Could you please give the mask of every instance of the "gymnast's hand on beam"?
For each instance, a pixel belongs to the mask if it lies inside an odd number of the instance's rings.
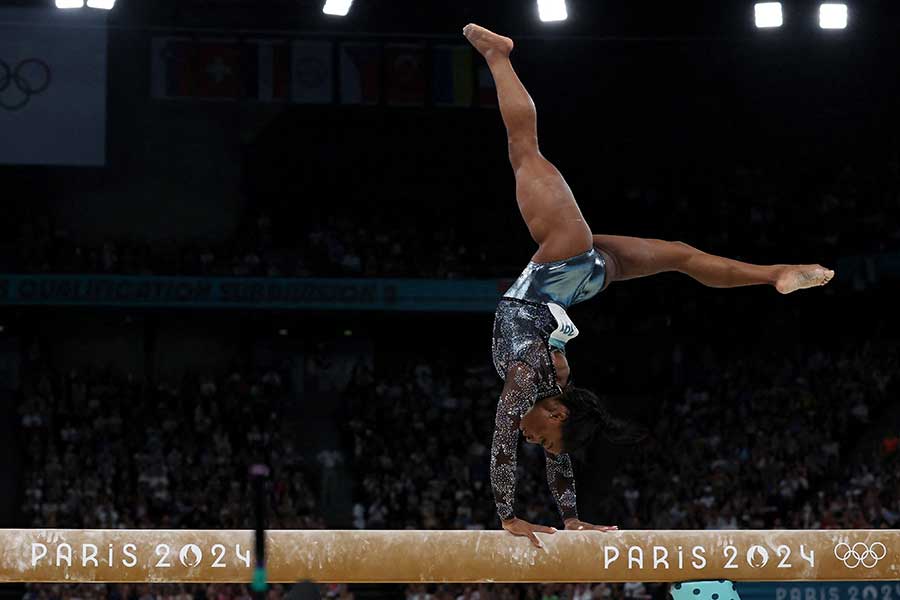
[[[553,534],[557,532],[556,528],[533,524],[517,518],[512,518],[501,522],[504,529],[514,535],[528,537],[536,547],[544,547],[534,532],[539,532]]]
[[[566,530],[584,530],[607,531],[617,531],[619,527],[615,526],[595,525],[573,518],[565,519],[565,526]]]

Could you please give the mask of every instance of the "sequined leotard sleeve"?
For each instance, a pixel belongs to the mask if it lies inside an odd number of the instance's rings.
[[[524,363],[518,362],[510,366],[496,411],[495,426],[492,443],[490,466],[491,481],[498,514],[503,521],[514,517],[513,507],[515,498],[517,449],[519,434],[519,422],[532,405],[536,393],[535,374],[533,369]]]
[[[537,389],[534,370],[526,364],[518,362],[513,364],[509,372],[497,408],[491,454],[491,480],[498,514],[503,521],[514,517],[514,505],[516,485],[516,462],[520,420],[533,404]],[[567,454],[553,455],[545,452],[548,485],[563,519],[577,518],[576,499],[574,476],[571,460]]]
[[[567,519],[578,517],[577,510],[574,473],[570,457],[566,454],[553,455],[545,451],[547,479],[550,490],[558,506],[563,522]]]
[[[558,385],[549,345],[550,336],[559,325],[547,305],[506,298],[499,302],[495,317],[493,341],[493,359],[498,375],[506,381],[497,410],[491,457],[491,479],[499,517],[505,520],[513,517],[516,482],[516,454],[520,420],[536,402],[544,398],[560,395],[562,391]],[[547,455],[547,475],[549,486],[564,519],[577,517],[573,467],[568,455],[562,454],[557,456]]]

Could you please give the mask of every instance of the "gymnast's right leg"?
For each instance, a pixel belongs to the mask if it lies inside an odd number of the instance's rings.
[[[817,264],[803,265],[756,265],[706,253],[682,242],[609,235],[594,235],[594,246],[611,258],[612,263],[608,271],[608,282],[619,281],[649,276],[665,272],[681,272],[709,287],[730,288],[754,285],[772,285],[783,295],[802,289],[825,285],[834,277],[834,271]]]
[[[535,105],[513,68],[509,58],[514,41],[471,23],[464,30],[464,35],[485,58],[495,80],[501,113],[507,132],[510,162],[515,173],[518,206],[532,237],[540,247],[531,260],[539,264],[567,258],[586,252],[592,248],[592,235],[569,187],[558,170],[539,153]]]

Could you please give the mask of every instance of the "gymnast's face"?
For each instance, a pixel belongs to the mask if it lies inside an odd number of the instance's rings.
[[[562,426],[569,415],[569,409],[557,397],[543,399],[536,402],[520,421],[519,428],[529,443],[539,444],[548,452],[555,455],[565,451],[562,447]]]

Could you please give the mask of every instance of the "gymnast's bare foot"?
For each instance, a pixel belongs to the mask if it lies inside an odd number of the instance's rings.
[[[826,269],[820,265],[786,265],[779,275],[775,284],[776,289],[783,294],[788,294],[801,289],[825,285],[831,281],[835,274],[833,270]]]
[[[465,36],[474,47],[488,60],[500,57],[507,58],[513,49],[514,44],[512,39],[494,33],[480,26],[473,24],[469,24],[464,28],[463,32]]]

